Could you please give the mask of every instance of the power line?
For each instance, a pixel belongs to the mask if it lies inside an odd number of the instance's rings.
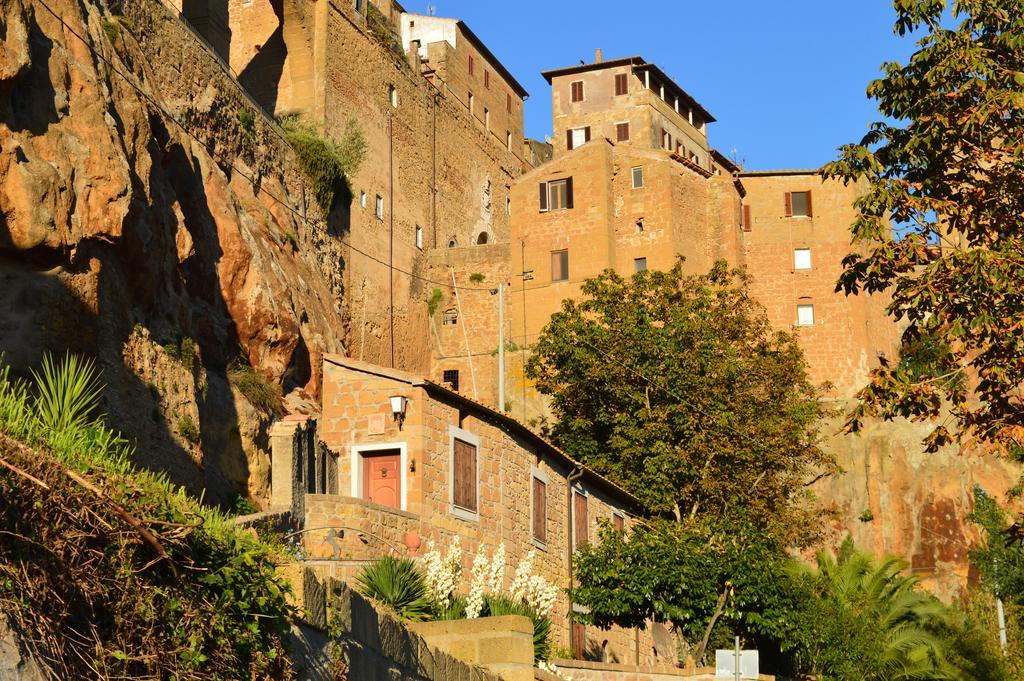
[[[119,76],[162,115],[169,120],[204,148],[214,159],[218,159],[248,181],[258,193],[261,192],[293,214],[297,220],[309,226],[320,226],[325,228],[329,226],[327,220],[307,217],[287,202],[270,191],[230,160],[224,159],[205,141],[186,126],[165,108],[161,102],[151,95],[95,48],[90,40],[82,36],[43,0],[35,0],[48,12],[58,20],[65,30],[84,44],[92,54],[105,64],[114,73]],[[346,240],[338,238],[340,244],[370,260],[385,266],[391,270],[435,286],[451,288],[450,284],[433,280],[402,269],[356,247]],[[464,286],[462,290],[491,292],[492,288]],[[277,136],[281,137],[272,123],[271,128]],[[261,107],[261,113],[265,113]]]

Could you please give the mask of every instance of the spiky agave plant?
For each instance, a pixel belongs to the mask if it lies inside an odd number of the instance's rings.
[[[550,640],[551,622],[550,618],[540,614],[526,602],[520,601],[501,595],[489,594],[485,596],[483,612],[485,616],[519,615],[530,618],[533,623],[534,629],[533,641],[534,645],[534,662],[538,663],[549,660],[551,653],[551,645]]]
[[[359,593],[383,604],[394,610],[400,617],[413,621],[423,621],[430,618],[431,604],[425,580],[413,559],[385,556],[366,566],[356,578]]]

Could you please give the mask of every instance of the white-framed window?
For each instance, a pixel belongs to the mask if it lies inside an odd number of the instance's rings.
[[[384,200],[382,196],[376,194],[375,201],[375,216],[380,220],[384,220]]]
[[[479,520],[479,456],[480,438],[471,432],[454,426],[449,426],[449,495],[452,514],[462,519],[475,521]]]
[[[644,185],[644,181],[643,166],[635,167],[631,168],[632,182],[632,188],[642,188]]]
[[[802,303],[797,305],[797,326],[814,326],[814,308],[813,304],[807,303]]]
[[[538,548],[546,549],[547,543],[547,509],[549,482],[548,474],[535,466],[531,471],[530,492],[531,506],[531,539]]]
[[[423,246],[423,228],[419,225],[415,225],[415,244],[417,248],[422,250]]]
[[[360,203],[360,207],[365,209],[367,204],[367,196],[364,190],[360,192],[360,197],[359,201]]]
[[[812,268],[811,252],[811,248],[798,248],[794,250],[794,270],[807,270]]]
[[[388,89],[388,97],[390,105],[394,108],[397,108],[398,104],[398,95],[397,88],[393,84],[389,84]]]

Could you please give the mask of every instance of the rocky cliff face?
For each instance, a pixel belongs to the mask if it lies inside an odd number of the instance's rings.
[[[0,18],[0,351],[17,371],[35,366],[45,351],[73,351],[97,357],[107,387],[104,406],[116,427],[137,441],[141,464],[167,471],[173,479],[222,501],[242,492],[260,498],[267,486],[266,429],[271,415],[256,408],[228,378],[227,366],[239,358],[285,390],[315,391],[318,353],[341,351],[345,330],[341,284],[344,265],[339,239],[308,199],[291,153],[275,124],[261,113],[206,46],[157,0],[143,0],[107,9],[87,0],[4,0]]]

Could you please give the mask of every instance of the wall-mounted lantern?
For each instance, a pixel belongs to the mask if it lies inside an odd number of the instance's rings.
[[[390,401],[393,418],[398,424],[400,431],[404,422],[406,414],[406,410],[408,401],[406,397],[398,395],[390,397]]]

